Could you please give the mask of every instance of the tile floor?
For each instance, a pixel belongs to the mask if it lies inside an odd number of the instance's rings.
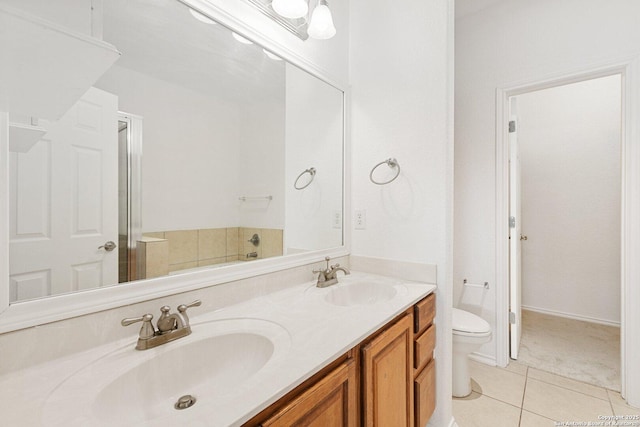
[[[619,393],[533,368],[517,362],[511,362],[507,368],[498,368],[471,361],[472,394],[464,399],[453,398],[453,414],[459,427],[535,427],[558,426],[557,422],[575,422],[599,422],[599,416],[628,415],[640,415],[640,409],[626,405]],[[631,425],[640,426],[640,422]]]
[[[518,361],[526,365],[580,381],[619,391],[620,387],[620,328],[565,318],[523,310],[522,315],[522,336]]]

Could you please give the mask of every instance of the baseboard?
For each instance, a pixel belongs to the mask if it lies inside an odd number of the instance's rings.
[[[497,366],[497,361],[495,357],[486,355],[485,354],[475,353],[471,353],[469,356],[470,359],[475,361],[481,363],[491,366]]]
[[[593,323],[600,324],[608,326],[620,327],[621,323],[600,319],[590,317],[586,316],[582,316],[558,311],[544,309],[522,305],[521,307],[522,309],[538,313],[556,316],[565,318]]]

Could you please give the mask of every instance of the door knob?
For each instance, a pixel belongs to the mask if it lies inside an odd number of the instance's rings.
[[[526,240],[524,241],[528,240],[528,237],[525,235],[521,235],[520,238],[520,240]]]
[[[103,245],[98,247],[98,249],[103,249],[103,248],[108,252],[112,251],[118,246],[112,241],[108,241]]]

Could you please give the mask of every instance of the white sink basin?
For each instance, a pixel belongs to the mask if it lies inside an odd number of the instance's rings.
[[[231,319],[191,325],[194,333],[186,337],[149,350],[139,351],[134,349],[134,342],[95,361],[67,379],[51,394],[44,407],[43,425],[183,425],[199,407],[205,408],[222,397],[229,397],[235,394],[277,354],[285,351],[290,345],[290,338],[286,330],[274,323],[252,319]],[[184,395],[191,395],[197,399],[192,407],[177,411],[173,405]]]
[[[333,305],[344,306],[370,305],[390,300],[398,293],[398,285],[394,286],[387,283],[381,283],[373,281],[357,281],[355,282],[347,282],[330,289],[325,296],[325,300]]]

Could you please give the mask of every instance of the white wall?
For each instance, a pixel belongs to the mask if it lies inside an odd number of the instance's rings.
[[[475,281],[488,281],[495,286],[496,275],[495,208],[495,158],[496,88],[523,82],[533,82],[553,75],[583,70],[623,57],[640,54],[640,28],[637,24],[637,18],[640,14],[640,2],[633,0],[542,0],[534,2],[526,0],[510,0],[475,14],[469,15],[456,22],[455,192],[454,268],[455,300],[460,297],[463,277]],[[491,290],[477,293],[473,299],[476,305],[475,311],[487,320],[495,331],[496,287],[492,286]],[[496,356],[495,341],[484,346],[480,351],[491,358]]]
[[[572,317],[620,324],[620,301],[621,153],[621,76],[617,75],[524,94],[517,97],[518,109],[518,138],[522,177],[522,220],[523,232],[528,238],[522,245],[522,307],[558,313]]]
[[[286,119],[286,178],[284,184],[286,202],[285,252],[292,253],[302,250],[314,250],[340,246],[342,242],[342,226],[335,228],[331,217],[335,211],[342,213],[343,174],[343,93],[331,86],[312,77],[307,73],[287,63],[286,72],[286,102],[287,106]],[[300,174],[311,167],[316,168],[316,174],[311,184],[301,190],[296,190],[293,185]],[[306,174],[298,181],[298,186],[304,186],[311,175]]]
[[[46,0],[2,0],[2,5],[18,8],[28,13],[51,22],[61,25],[74,31],[88,35],[92,35],[92,3],[95,3],[99,10],[100,2],[96,0],[58,0],[54,1]],[[99,33],[94,36],[101,37]]]
[[[285,74],[283,69],[281,77],[282,90],[278,98],[251,102],[251,105],[243,105],[240,112],[241,120],[238,124],[240,136],[238,143],[239,154],[235,175],[226,178],[222,177],[220,181],[227,182],[232,181],[238,183],[238,193],[234,199],[238,206],[238,225],[243,227],[283,229],[285,224],[285,143],[285,113],[288,107],[285,108]],[[272,195],[274,200],[264,200],[238,201],[238,196],[259,197]]]
[[[444,0],[402,2],[402,7],[392,0],[351,0],[351,43],[350,80],[352,87],[351,129],[352,147],[352,209],[366,211],[366,230],[352,230],[352,254],[357,255],[433,264],[438,266],[437,320],[438,340],[436,347],[438,400],[436,412],[430,424],[438,427],[448,425],[451,418],[451,345],[450,325],[451,293],[450,269],[451,207],[452,146],[449,126],[452,101],[449,83],[452,77],[452,55],[448,42],[452,25],[449,8],[454,3]],[[401,167],[401,174],[393,183],[383,186],[375,185],[368,180],[372,166],[390,157],[396,157]]]
[[[217,99],[120,67],[115,66],[106,73],[95,86],[118,95],[119,99],[118,110],[143,116],[142,195],[142,217],[143,231],[190,229],[238,226],[237,198],[239,193],[238,181],[227,177],[237,177],[240,157],[239,133],[240,123],[237,106],[219,103]]]

